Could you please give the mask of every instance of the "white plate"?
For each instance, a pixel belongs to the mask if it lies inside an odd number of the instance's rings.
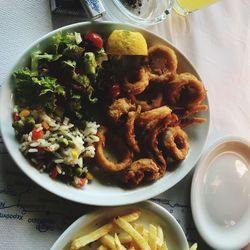
[[[81,217],[72,224],[58,239],[54,244],[50,250],[64,250],[69,249],[70,243],[72,240],[76,238],[92,231],[96,229],[105,223],[108,219],[116,216],[130,211],[137,208],[141,210],[142,212],[140,219],[142,223],[150,223],[161,226],[163,230],[168,249],[176,249],[187,250],[189,249],[187,240],[184,233],[182,229],[174,217],[166,210],[162,207],[150,201],[147,201],[136,204],[127,206],[116,207],[110,208],[103,208]]]
[[[221,249],[233,250],[242,248],[250,242],[250,143],[241,138],[233,137],[225,137],[212,146],[199,162],[193,178],[191,190],[191,206],[195,224],[202,237],[209,245],[215,249]]]
[[[49,33],[33,43],[28,49],[26,49],[15,65],[11,70],[7,82],[3,83],[1,90],[0,109],[0,121],[2,136],[5,144],[10,154],[16,163],[24,173],[28,175],[31,179],[44,188],[53,193],[67,199],[81,203],[104,206],[121,205],[134,203],[151,198],[167,190],[177,183],[188,174],[195,164],[200,156],[207,137],[209,126],[209,111],[202,112],[200,116],[206,118],[207,122],[200,124],[190,126],[187,130],[189,137],[190,151],[185,161],[181,162],[177,168],[171,172],[167,172],[166,175],[159,180],[149,185],[142,186],[128,190],[99,181],[96,178],[93,182],[82,189],[77,189],[59,182],[51,179],[47,174],[42,174],[29,164],[19,150],[19,144],[15,137],[12,125],[12,119],[11,114],[13,109],[12,92],[13,80],[11,76],[14,71],[19,68],[27,65],[30,59],[31,52],[38,48],[42,50],[48,46],[49,40],[53,34],[59,31],[74,31],[84,33],[91,31],[99,32],[102,34],[108,34],[114,29],[123,29],[140,31],[146,37],[149,46],[156,43],[166,44],[174,49],[178,58],[178,71],[182,72],[186,71],[192,73],[200,78],[195,69],[187,58],[183,55],[167,41],[145,30],[129,25],[106,22],[101,23],[97,22],[78,23],[64,27]],[[208,104],[207,98],[204,103]]]

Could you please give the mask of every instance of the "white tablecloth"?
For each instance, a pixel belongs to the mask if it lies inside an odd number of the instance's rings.
[[[205,83],[210,104],[211,124],[207,146],[211,144],[218,138],[224,135],[237,135],[250,140],[250,114],[249,110],[250,104],[250,0],[235,1],[225,0],[185,17],[172,13],[166,21],[157,25],[148,27],[148,29],[169,40],[193,62]],[[85,208],[77,204],[65,201],[42,190],[23,175],[11,161],[5,151],[1,147],[0,168],[1,175],[0,182],[0,249],[48,249],[68,224],[85,212]],[[0,0],[0,82],[3,83],[11,67],[24,48],[36,39],[51,30],[69,23],[81,21],[80,17],[51,17],[49,4],[47,0],[34,1],[30,0],[12,0],[6,1]],[[188,207],[188,198],[181,195],[174,200],[179,200],[186,205],[171,204],[171,198],[179,192],[175,191],[182,188],[186,184],[189,191],[191,174],[184,181],[154,200],[161,203],[174,214],[177,209],[181,209],[178,213]],[[44,230],[42,221],[35,221],[49,214],[53,214],[57,227]],[[60,208],[55,212],[52,206],[43,207],[40,201],[54,200],[65,209]],[[8,219],[6,216],[13,213],[24,218],[26,222]],[[189,229],[189,241],[201,241],[196,233],[192,234]],[[30,203],[30,197],[35,200],[41,199],[28,207],[25,196]],[[22,180],[26,183],[21,190],[17,191],[13,185],[18,185],[22,187]],[[16,176],[15,183],[9,177],[14,171]],[[182,216],[191,216],[190,210]],[[201,243],[201,249],[210,249]],[[74,215],[65,216],[66,212],[72,213],[73,210]],[[34,198],[32,191],[39,196]],[[68,222],[63,223],[62,219]]]

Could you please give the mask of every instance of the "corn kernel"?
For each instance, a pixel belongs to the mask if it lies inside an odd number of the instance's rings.
[[[26,117],[30,115],[30,111],[26,109],[22,110],[19,114],[20,117]]]
[[[86,175],[86,178],[89,180],[93,180],[93,175],[92,174],[88,172]]]
[[[73,158],[76,159],[78,158],[78,151],[76,149],[72,149],[71,152]]]
[[[45,130],[47,130],[51,127],[49,125],[45,120],[44,122],[43,120],[42,125]]]

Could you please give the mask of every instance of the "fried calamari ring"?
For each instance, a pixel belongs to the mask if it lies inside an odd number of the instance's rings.
[[[117,172],[122,170],[128,167],[132,162],[133,154],[126,146],[121,138],[112,134],[112,138],[114,139],[115,138],[116,139],[116,143],[115,148],[116,146],[119,151],[119,152],[123,154],[122,156],[122,160],[121,161],[117,163],[110,160],[105,156],[104,148],[105,148],[106,139],[106,135],[108,131],[108,129],[104,127],[100,127],[98,130],[97,135],[99,138],[99,140],[96,145],[96,151],[95,158],[97,163],[105,170],[111,172]]]
[[[138,119],[138,124],[140,127],[144,127],[148,125],[150,122],[157,123],[161,120],[168,116],[171,112],[172,111],[169,107],[165,106],[163,106],[158,108],[157,108],[147,111],[141,113]]]
[[[115,124],[119,123],[120,119],[123,115],[127,115],[129,111],[134,111],[136,110],[136,106],[130,102],[131,101],[126,98],[121,98],[116,100],[109,106],[108,110],[108,114],[111,119]]]
[[[150,82],[149,87],[147,87],[141,94],[134,96],[136,95],[130,95],[130,97],[133,103],[134,103],[141,106],[142,110],[143,111],[147,111],[152,109],[157,108],[163,105],[163,97],[162,88],[155,84]]]
[[[155,162],[151,159],[146,158],[142,158],[133,162],[129,168],[126,171],[122,177],[122,182],[127,185],[132,186],[136,186],[143,181],[152,181],[157,179],[160,177],[159,173],[159,169]]]
[[[174,80],[167,84],[166,85],[165,98],[166,96],[166,103],[170,106],[179,107],[192,108],[192,107],[200,104],[205,98],[206,91],[205,90],[202,82],[198,80],[195,76],[189,73],[183,73],[179,75],[178,75]]]
[[[134,152],[139,153],[140,151],[139,144],[137,140],[136,141],[135,128],[135,121],[139,115],[141,110],[141,108],[139,105],[135,113],[135,111],[131,111],[128,113],[128,117],[126,123],[126,134],[127,144],[132,148]]]
[[[162,151],[159,147],[159,143],[158,138],[169,126],[173,126],[178,123],[178,118],[175,114],[171,114],[166,117],[166,118],[162,120],[160,124],[153,129],[150,130],[145,137],[145,142],[147,154],[152,158],[153,158],[158,165],[159,166],[159,170],[160,176],[162,176],[166,173],[167,162],[163,155]]]
[[[186,157],[189,149],[188,136],[184,130],[183,130],[178,126],[174,127],[169,127],[164,135],[163,142],[163,144],[165,148],[174,159],[178,161],[184,160]]]
[[[140,67],[137,71],[133,72],[133,74],[125,76],[124,83],[124,88],[128,94],[131,94],[136,95],[142,93],[146,88],[149,84],[149,77],[147,72],[145,68],[144,67]]]
[[[148,51],[148,55],[147,60],[149,71],[149,79],[154,81],[157,82],[162,82],[169,81],[173,79],[176,73],[177,67],[177,58],[175,53],[174,50],[164,45],[155,45],[151,47],[150,47]]]
[[[159,167],[159,172],[160,176],[162,176],[164,175],[166,171],[167,163],[161,151],[158,146],[158,136],[161,132],[161,126],[160,128],[159,126],[154,129],[150,131],[149,132],[149,133],[145,135],[144,140],[144,144],[146,152],[147,155],[156,162],[158,167]]]

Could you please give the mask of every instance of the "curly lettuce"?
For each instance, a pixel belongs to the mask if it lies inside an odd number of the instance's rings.
[[[33,76],[30,69],[26,67],[18,70],[13,73],[14,77],[16,81],[15,92],[15,97],[18,102],[23,106],[39,106],[44,107],[50,111],[55,111],[56,107],[57,96],[65,97],[65,91],[64,87],[57,83],[57,79],[52,77],[47,76],[45,77]]]
[[[39,74],[39,63],[41,60],[50,62],[51,61],[55,61],[59,59],[59,58],[63,56],[60,54],[55,55],[51,54],[43,53],[39,50],[34,52],[31,55],[31,72],[32,76],[38,76]]]
[[[82,75],[77,73],[76,70],[77,63],[75,61],[67,60],[68,61],[63,61],[63,63],[67,69],[68,68],[71,72],[72,76],[72,78],[79,86],[83,88],[84,92],[87,94],[88,98],[91,103],[95,103],[97,102],[97,98],[93,97],[94,89],[92,85],[91,86],[91,82],[87,75]]]
[[[76,32],[57,32],[51,37],[51,42],[43,51],[41,46],[37,51],[33,51],[31,55],[30,66],[25,68],[20,69],[14,72],[15,84],[14,91],[16,103],[20,106],[35,108],[44,108],[48,111],[58,113],[59,110],[77,120],[82,120],[86,114],[87,105],[96,103],[97,99],[94,95],[95,86],[102,67],[102,62],[107,60],[107,56],[103,48],[99,50],[92,51],[85,47],[86,44],[82,40],[81,34]]]
[[[54,53],[56,54],[60,54],[66,48],[71,47],[75,47],[76,49],[76,46],[79,47],[78,44],[80,44],[82,42],[80,33],[74,32],[64,32],[66,33],[61,32],[57,32],[56,34],[52,36],[52,41],[54,49]]]

